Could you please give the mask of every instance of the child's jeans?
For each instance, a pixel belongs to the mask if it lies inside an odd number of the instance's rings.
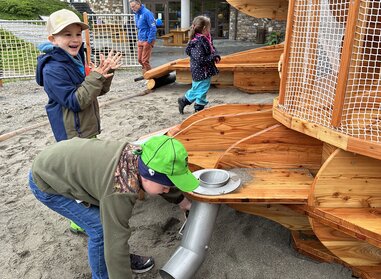
[[[41,191],[34,182],[30,171],[29,176],[29,185],[32,192],[37,199],[49,208],[63,216],[73,221],[86,231],[88,238],[88,253],[89,263],[92,273],[92,279],[104,279],[108,278],[107,268],[105,263],[104,254],[104,249],[103,230],[100,219],[99,207],[95,206],[86,207],[83,203],[77,203],[75,200],[67,198],[61,195],[49,194]]]
[[[206,99],[206,95],[210,87],[211,83],[211,78],[207,78],[207,79],[199,81],[193,81],[192,79],[192,88],[188,90],[185,94],[186,99],[191,103],[196,102],[196,104],[202,105],[204,106],[208,104],[208,100]]]

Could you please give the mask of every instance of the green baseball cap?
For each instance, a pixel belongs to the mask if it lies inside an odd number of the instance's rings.
[[[141,158],[144,164],[155,171],[164,174],[172,181],[175,186],[184,192],[191,192],[199,186],[199,181],[188,168],[188,154],[182,143],[175,139],[164,135],[159,136],[155,136],[148,140],[141,146],[142,150]]]

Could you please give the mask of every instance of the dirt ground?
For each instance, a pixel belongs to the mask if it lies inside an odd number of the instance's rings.
[[[2,279],[25,278],[29,279],[80,278],[92,278],[87,262],[87,237],[70,234],[68,221],[45,207],[34,198],[27,185],[27,174],[33,160],[37,153],[54,142],[44,108],[47,98],[42,88],[32,80],[5,84],[0,90],[0,136],[24,128],[35,127],[0,142],[0,194],[2,198],[0,202],[0,274]],[[295,252],[291,246],[289,231],[276,223],[263,218],[237,212],[226,206],[221,206],[216,222],[206,259],[198,272],[194,275],[195,279],[218,279],[225,278],[234,279],[275,278],[346,279],[351,278],[351,271],[340,265],[315,262]],[[158,89],[151,93],[138,97],[130,97],[144,90],[143,82],[132,82],[139,73],[132,71],[118,71],[116,75],[110,92],[99,99],[102,105],[101,114],[103,132],[98,138],[133,141],[144,135],[178,124],[192,113],[192,109],[187,106],[185,115],[180,115],[177,108],[177,98],[183,95],[189,86],[175,83]],[[131,250],[136,253],[155,256],[156,267],[146,274],[134,275],[134,278],[160,278],[158,271],[166,263],[181,241],[181,236],[177,233],[185,219],[178,207],[168,203],[159,197],[148,197],[143,201],[139,201],[136,205],[131,223],[133,234],[130,240]],[[210,106],[226,103],[272,103],[273,94],[247,94],[232,88],[220,89],[212,88],[208,94]]]

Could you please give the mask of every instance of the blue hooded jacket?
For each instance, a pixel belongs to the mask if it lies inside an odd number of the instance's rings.
[[[157,33],[156,23],[155,19],[151,11],[150,11],[142,4],[140,9],[136,12],[135,13],[135,21],[138,31],[138,40],[141,41],[146,41],[151,44],[155,39],[156,41],[156,31]]]
[[[96,97],[109,91],[112,78],[107,79],[102,75],[96,72],[91,72],[89,76],[85,77],[84,69],[78,65],[85,65],[83,44],[78,54],[81,61],[76,61],[72,58],[61,48],[52,46],[45,48],[47,53],[41,55],[37,58],[36,79],[36,83],[43,87],[48,96],[48,102],[45,108],[55,137],[56,141],[66,140],[75,137],[80,137],[87,138],[92,137],[100,133],[100,126],[99,105]]]

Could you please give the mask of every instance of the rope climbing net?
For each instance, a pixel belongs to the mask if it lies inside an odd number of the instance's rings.
[[[295,0],[294,14],[292,20],[292,31],[289,35],[289,58],[287,62],[287,74],[284,95],[284,103],[279,107],[290,115],[337,131],[347,135],[374,142],[380,142],[381,100],[380,74],[381,66],[381,5],[379,1],[363,0],[355,0],[356,4],[350,4],[354,1],[344,0]],[[332,118],[338,108],[340,111],[339,124],[334,124]]]

